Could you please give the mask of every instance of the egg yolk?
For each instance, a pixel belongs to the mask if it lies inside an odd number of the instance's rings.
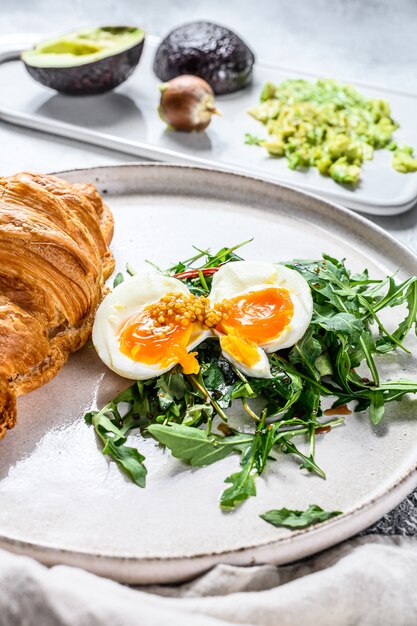
[[[249,292],[228,300],[228,318],[223,320],[216,326],[216,330],[223,334],[220,339],[221,347],[238,361],[250,367],[260,360],[257,347],[277,338],[289,324],[294,314],[294,307],[288,290],[280,288],[268,288],[258,291]]]
[[[121,352],[133,360],[149,365],[159,365],[162,369],[178,362],[182,367],[185,374],[196,374],[199,370],[199,365],[194,353],[188,353],[187,349],[193,330],[193,323],[185,327],[178,323],[172,323],[165,325],[157,325],[151,311],[145,309],[128,320],[121,328],[119,338]]]

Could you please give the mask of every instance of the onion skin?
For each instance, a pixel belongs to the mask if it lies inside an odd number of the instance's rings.
[[[191,75],[181,75],[161,85],[160,89],[161,93],[160,105],[158,109],[161,119],[174,129],[187,132],[196,131],[204,131],[210,123],[212,115],[220,113],[215,105],[214,98],[214,92],[208,83],[204,80],[198,77]]]

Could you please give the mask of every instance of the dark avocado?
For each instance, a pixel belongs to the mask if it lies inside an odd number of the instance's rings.
[[[36,45],[34,49],[23,52],[21,57],[29,74],[37,81],[46,86],[66,94],[77,95],[90,95],[103,93],[111,90],[123,82],[131,75],[139,61],[143,48],[145,35],[143,30],[132,27],[114,26],[74,31],[54,40],[49,40]]]
[[[208,82],[216,94],[224,94],[231,93],[243,88],[250,83],[252,76],[252,68],[255,58],[253,53],[237,34],[225,27],[211,22],[199,21],[185,24],[173,30],[163,39],[156,52],[153,69],[158,78],[165,82],[184,74],[199,76]]]

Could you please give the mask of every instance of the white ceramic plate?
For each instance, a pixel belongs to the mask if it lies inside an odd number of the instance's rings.
[[[143,54],[138,67],[130,79],[111,93],[98,96],[84,97],[64,96],[42,86],[29,77],[21,61],[1,62],[8,54],[0,55],[0,83],[10,87],[0,93],[0,120],[16,124],[154,160],[204,165],[256,176],[322,195],[351,208],[377,215],[390,215],[403,213],[415,203],[417,196],[417,174],[400,174],[389,165],[393,154],[386,150],[376,151],[373,161],[364,162],[361,183],[354,191],[337,184],[330,178],[321,176],[315,167],[305,172],[288,169],[286,159],[269,158],[265,150],[244,144],[244,134],[248,132],[263,136],[264,132],[262,125],[247,114],[247,109],[257,103],[263,84],[269,80],[278,83],[290,78],[304,78],[314,81],[319,77],[259,62],[255,65],[253,83],[246,89],[217,99],[224,116],[215,119],[205,133],[178,133],[167,131],[156,112],[159,99],[159,81],[151,69],[158,39],[147,36]],[[417,147],[417,126],[415,122],[416,96],[358,83],[358,89],[369,97],[386,99],[390,102],[393,116],[401,125],[395,136],[401,144],[406,143]]]
[[[68,563],[130,583],[172,582],[189,578],[220,562],[243,564],[267,562],[283,563],[306,556],[351,536],[373,522],[398,503],[417,483],[417,405],[412,399],[391,405],[382,424],[376,429],[363,414],[348,416],[345,425],[318,439],[317,460],[327,473],[327,481],[300,471],[294,459],[285,455],[257,480],[258,494],[232,513],[221,513],[218,503],[224,480],[239,464],[234,456],[206,468],[192,469],[165,453],[152,441],[144,441],[136,434],[131,439],[147,457],[148,484],[145,490],[137,487],[101,454],[93,430],[84,423],[83,413],[96,405],[101,406],[130,383],[107,370],[90,347],[75,353],[58,376],[44,387],[18,400],[18,424],[0,443],[0,546],[51,563]],[[323,251],[346,259],[353,271],[368,267],[372,275],[381,276],[400,268],[400,275],[417,274],[417,261],[413,254],[374,225],[344,209],[284,187],[232,174],[186,167],[155,165],[131,165],[63,173],[66,180],[94,182],[105,196],[114,213],[116,227],[112,248],[120,271],[127,261],[139,269],[146,257],[163,266],[190,255],[192,244],[217,248],[255,237],[243,253],[247,259],[282,260],[297,257],[317,257]],[[259,514],[274,507],[304,508],[315,502],[324,508],[344,511],[344,515],[312,528],[296,532],[274,528],[260,519]],[[385,376],[413,376],[416,359],[400,354],[384,358]]]

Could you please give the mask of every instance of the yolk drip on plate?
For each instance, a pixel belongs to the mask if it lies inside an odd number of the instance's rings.
[[[294,308],[288,289],[272,288],[267,288],[261,290],[249,292],[228,300],[228,317],[220,322],[215,329],[223,334],[220,338],[221,347],[239,361],[251,368],[260,358],[257,347],[276,339],[289,324],[294,314]]]
[[[199,364],[195,357],[196,353],[188,353],[187,349],[193,330],[193,323],[185,327],[179,322],[162,325],[157,325],[150,311],[145,309],[128,320],[122,328],[119,337],[121,352],[135,361],[139,361],[147,365],[159,365],[162,369],[178,362],[182,367],[185,374],[193,374],[199,372]]]

